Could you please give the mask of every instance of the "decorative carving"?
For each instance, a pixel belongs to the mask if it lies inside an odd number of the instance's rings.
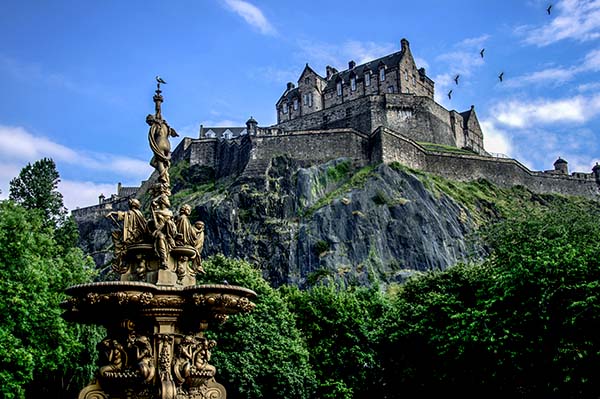
[[[248,312],[254,309],[255,304],[246,298],[227,294],[201,294],[197,293],[192,296],[195,306],[201,306],[222,307],[243,312]]]
[[[98,382],[94,381],[89,385],[82,389],[79,394],[78,399],[109,399],[108,395],[104,392]]]
[[[132,244],[139,243],[143,241],[147,232],[147,222],[140,210],[141,204],[139,200],[135,199],[129,199],[129,211],[125,212],[121,211],[116,211],[108,213],[106,217],[112,220],[115,224],[121,228],[112,232],[112,238],[114,246],[115,256],[113,260],[112,267],[116,273],[123,274],[127,272],[128,266],[122,262],[127,250],[127,246]],[[122,220],[122,227],[118,224]]]
[[[195,253],[192,259],[193,267],[189,274],[200,273],[204,273],[202,266],[201,257],[204,241],[204,223],[201,221],[196,221],[193,226],[189,219],[191,212],[191,206],[185,203],[180,209],[176,223],[177,233],[176,243],[179,245],[189,246],[194,248]]]
[[[174,399],[176,396],[176,387],[171,374],[171,358],[173,338],[172,336],[165,334],[158,334],[157,337],[159,344],[159,356],[158,360],[159,368],[159,374],[161,385],[161,399]]]
[[[155,251],[160,260],[160,269],[169,270],[168,260],[171,249],[175,246],[176,226],[172,219],[174,214],[169,210],[170,202],[169,198],[166,194],[162,194],[152,202],[152,213],[154,224],[154,229],[152,233],[154,240]]]
[[[132,331],[128,339],[128,346],[134,350],[137,363],[137,369],[144,382],[149,382],[154,378],[155,372],[155,368],[151,341],[147,336],[139,335]]]
[[[99,369],[100,376],[105,377],[118,377],[122,371],[123,373],[127,360],[127,354],[124,348],[116,339],[106,338],[98,344],[97,348],[104,356],[104,364]]]
[[[169,186],[170,180],[168,170],[170,166],[171,155],[169,137],[178,137],[177,132],[172,128],[168,124],[162,117],[160,108],[160,104],[164,100],[160,94],[161,92],[158,88],[154,97],[156,108],[156,114],[147,116],[146,121],[150,128],[148,135],[149,143],[154,155],[149,164],[154,167],[158,173],[159,181]]]

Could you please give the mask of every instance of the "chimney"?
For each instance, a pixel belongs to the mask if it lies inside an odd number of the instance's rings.
[[[294,83],[290,82],[288,82],[287,85],[287,89],[288,91],[293,89],[295,87]]]
[[[326,79],[329,80],[333,74],[333,68],[331,66],[327,65],[326,68]]]
[[[409,43],[407,39],[403,38],[402,40],[401,38],[401,49],[404,53],[405,52],[409,49]]]
[[[350,62],[349,60],[348,66],[349,70],[353,69],[356,65],[355,61],[351,60]]]

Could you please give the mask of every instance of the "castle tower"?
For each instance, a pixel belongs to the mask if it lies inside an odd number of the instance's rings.
[[[256,120],[251,116],[249,120],[247,121],[246,122],[247,134],[250,135],[256,135],[257,133],[257,128],[258,124]]]
[[[554,165],[555,173],[560,174],[568,175],[568,162],[560,157],[555,161],[553,165]]]
[[[597,161],[595,165],[592,169],[592,172],[594,176],[596,181],[600,184],[600,166]]]

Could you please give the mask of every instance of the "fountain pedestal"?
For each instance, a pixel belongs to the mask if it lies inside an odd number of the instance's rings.
[[[107,337],[97,345],[101,358],[96,381],[83,389],[79,394],[79,399],[106,398],[217,399],[226,398],[225,388],[215,380],[216,368],[210,364],[210,351],[217,343],[204,337],[204,333],[211,323],[224,322],[230,314],[252,311],[254,304],[250,301],[257,295],[252,291],[242,287],[227,285],[161,286],[143,282],[116,281],[80,285],[69,288],[66,293],[71,297],[63,303],[65,319],[76,322],[101,325],[107,328]]]

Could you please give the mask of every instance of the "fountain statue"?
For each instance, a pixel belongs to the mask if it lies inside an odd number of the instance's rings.
[[[154,96],[155,114],[145,118],[150,127],[148,138],[153,155],[150,164],[154,167],[156,180],[150,189],[151,200],[151,215],[148,219],[142,214],[140,200],[130,199],[128,211],[111,212],[106,216],[120,227],[112,235],[115,254],[112,265],[113,270],[121,276],[120,281],[102,282],[77,285],[65,290],[69,297],[62,303],[64,319],[75,322],[100,325],[106,327],[107,335],[97,346],[100,361],[95,380],[80,391],[79,399],[121,399],[129,398],[152,399],[226,399],[226,389],[215,380],[216,368],[210,364],[211,349],[215,347],[216,341],[205,338],[205,331],[213,322],[224,323],[229,315],[253,310],[256,294],[251,290],[233,285],[210,284],[196,285],[196,275],[204,272],[201,257],[204,240],[204,225],[202,221],[190,222],[191,206],[182,205],[176,218],[170,208],[170,137],[177,137],[176,131],[168,125],[161,112],[162,97],[160,87],[163,80],[157,76],[157,88]]]

